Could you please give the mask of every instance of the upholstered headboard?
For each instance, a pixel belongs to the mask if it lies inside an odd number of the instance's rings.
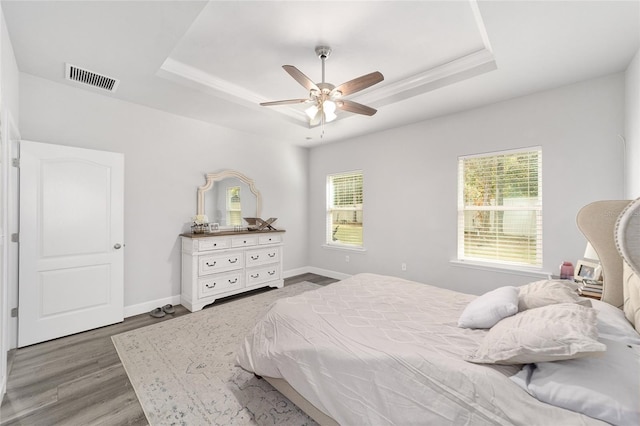
[[[623,281],[624,309],[625,315],[630,322],[635,326],[636,330],[640,331],[640,198],[628,204],[626,208],[622,211],[617,220],[615,230],[615,239],[618,250],[623,259]]]
[[[594,202],[582,208],[577,215],[577,225],[595,250],[600,260],[603,270],[603,277],[604,283],[602,300],[621,309],[624,303],[623,290],[623,261],[617,249],[614,231],[618,217],[623,210],[629,205],[630,200],[608,200]]]

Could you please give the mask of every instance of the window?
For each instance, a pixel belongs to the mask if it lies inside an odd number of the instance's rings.
[[[507,265],[542,267],[542,201],[541,168],[542,154],[539,146],[516,151],[509,151],[487,154],[459,157],[458,162],[458,259],[463,260],[474,260]]]
[[[327,214],[326,241],[328,245],[363,248],[363,174],[361,170],[355,172],[327,175]]]
[[[227,225],[241,225],[242,223],[241,205],[240,194],[240,186],[234,186],[226,189],[227,220]]]

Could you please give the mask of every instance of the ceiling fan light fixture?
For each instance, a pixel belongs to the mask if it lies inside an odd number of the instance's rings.
[[[311,119],[309,124],[313,127],[314,126],[322,124],[323,120],[323,115],[321,110],[318,110],[315,116]]]
[[[325,100],[322,105],[322,110],[324,114],[325,122],[329,122],[333,121],[338,117],[335,113],[336,109],[336,105],[335,102],[329,100]]]
[[[328,100],[327,100],[323,102],[323,109],[325,112],[325,114],[330,113],[335,113],[336,107],[336,103],[332,101]]]
[[[313,120],[316,116],[317,114],[319,109],[318,108],[316,105],[312,105],[312,106],[306,109],[305,112],[309,118],[309,119]]]
[[[337,116],[335,113],[326,111],[328,112],[325,112],[325,122],[330,122],[334,121],[337,117]]]

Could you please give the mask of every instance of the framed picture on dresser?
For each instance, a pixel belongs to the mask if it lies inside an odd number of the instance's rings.
[[[585,260],[578,260],[576,266],[574,276],[574,280],[580,282],[586,279],[588,280],[601,281],[602,279],[602,266],[598,263]]]

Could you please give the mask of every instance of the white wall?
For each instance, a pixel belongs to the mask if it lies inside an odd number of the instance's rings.
[[[284,270],[292,271],[309,266],[345,274],[368,271],[405,277],[472,293],[480,293],[496,286],[529,282],[532,276],[459,267],[449,262],[456,257],[456,223],[457,159],[459,155],[539,145],[543,147],[544,247],[544,271],[555,272],[563,259],[575,261],[584,251],[585,240],[575,226],[575,215],[581,206],[598,199],[623,198],[622,144],[618,135],[626,134],[629,155],[633,139],[629,132],[630,114],[638,129],[637,98],[631,106],[637,113],[627,114],[626,132],[623,123],[625,100],[629,109],[630,78],[638,86],[638,55],[626,75],[617,74],[411,125],[345,142],[315,147],[309,152],[264,139],[54,83],[21,73],[20,78],[20,127],[23,139],[123,152],[126,160],[126,211],[125,306],[133,306],[179,294],[180,261],[177,234],[184,231],[189,217],[195,213],[195,188],[203,183],[203,174],[228,168],[239,170],[254,178],[264,198],[263,217],[279,217],[277,224],[288,230]],[[350,262],[345,262],[345,252],[324,248],[325,174],[356,169],[365,170],[365,253],[349,252]],[[407,205],[404,218],[398,216],[397,206]],[[403,261],[409,266],[405,273],[399,269]]]
[[[316,147],[310,152],[310,260],[315,267],[349,274],[365,271],[393,275],[476,294],[498,286],[529,282],[533,277],[454,266],[449,262],[456,258],[457,156],[532,146],[543,146],[543,217],[544,237],[543,270],[556,273],[562,260],[574,261],[583,255],[586,243],[575,224],[576,213],[584,205],[595,200],[623,197],[622,145],[618,135],[623,133],[624,75],[616,74],[451,115],[344,142]],[[326,174],[357,169],[364,170],[365,197],[364,201],[365,253],[348,252],[324,248]],[[407,272],[401,272],[401,262],[407,262]],[[348,253],[350,262],[344,260]]]
[[[1,53],[0,66],[0,91],[2,99],[2,108],[6,111],[11,113],[14,120],[18,121],[19,115],[19,72],[14,54],[13,48],[9,36],[4,19],[4,14],[2,14],[0,42],[1,44],[0,49]]]
[[[125,312],[131,312],[135,306],[177,295],[180,291],[180,247],[178,234],[188,231],[188,223],[196,211],[196,188],[204,183],[204,173],[235,169],[254,179],[263,199],[262,217],[278,217],[275,226],[285,229],[284,272],[308,265],[306,228],[307,224],[307,176],[308,150],[280,144],[276,141],[231,130],[96,94],[89,91],[55,83],[26,74],[20,74],[20,125],[22,139],[125,153]]]
[[[625,123],[626,152],[625,165],[625,193],[627,198],[632,199],[640,197],[640,49],[626,70]]]

